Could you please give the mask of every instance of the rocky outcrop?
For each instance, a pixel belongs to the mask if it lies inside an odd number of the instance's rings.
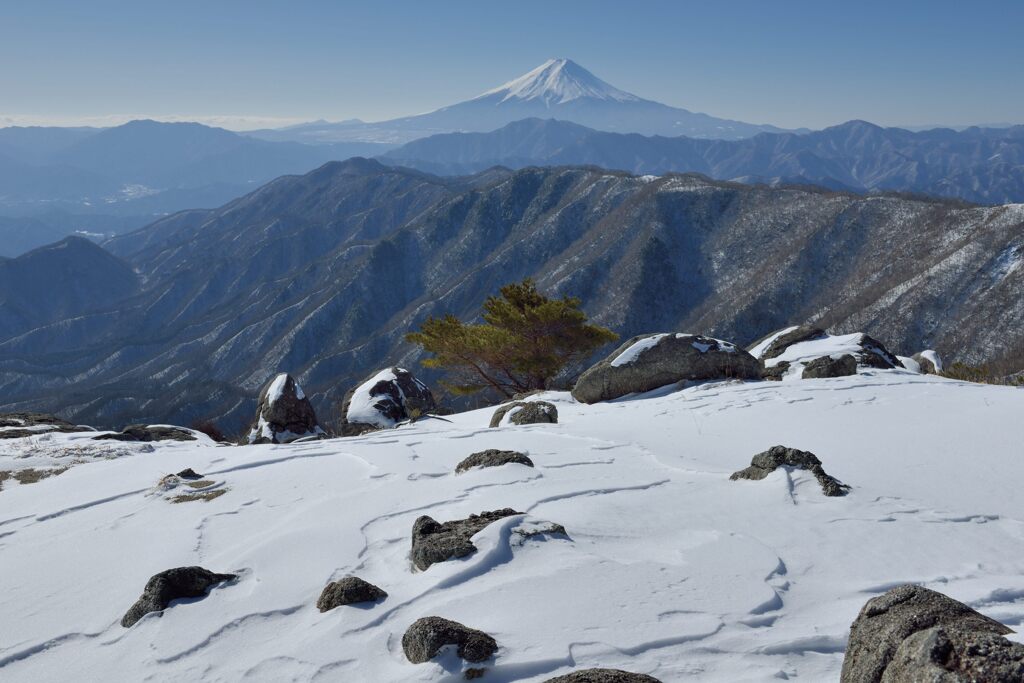
[[[594,668],[576,671],[568,674],[548,679],[542,683],[662,683],[657,679],[649,675],[633,673],[615,669]]]
[[[519,464],[534,468],[532,460],[523,453],[507,450],[490,449],[472,454],[460,462],[456,467],[456,473],[462,473],[473,468],[484,468],[501,466],[507,464]]]
[[[814,475],[826,496],[842,496],[849,492],[849,487],[828,474],[823,470],[821,462],[813,453],[780,446],[776,446],[754,456],[749,467],[734,473],[730,476],[731,480],[745,479],[750,480],[762,480],[779,467],[785,467],[808,470]]]
[[[761,379],[769,381],[781,381],[791,367],[790,362],[783,361],[771,366],[763,367],[761,371]]]
[[[52,432],[66,432],[64,433],[87,431],[87,428],[80,427],[55,416],[49,414],[29,412],[0,413],[0,439],[20,438]]]
[[[888,683],[924,681],[946,682],[967,681],[1024,681],[1024,646],[1000,637],[1012,631],[998,622],[943,594],[915,585],[902,585],[868,601],[852,625],[841,674],[840,683]]]
[[[665,333],[634,337],[621,346],[617,350],[581,375],[572,391],[573,398],[587,404],[618,398],[628,394],[645,392],[682,381],[738,378],[757,379],[761,376],[761,365],[755,358],[745,351],[728,342],[698,335]]]
[[[509,422],[515,425],[538,424],[553,424],[558,422],[558,412],[556,407],[551,403],[544,401],[514,401],[502,405],[497,408],[490,421],[489,427],[494,428],[499,427],[506,415],[509,415]]]
[[[471,537],[493,522],[506,517],[523,514],[510,508],[484,512],[477,515],[471,515],[467,518],[440,523],[428,516],[421,516],[415,521],[412,532],[412,547],[411,558],[415,566],[422,571],[428,569],[432,564],[462,557],[472,554],[477,550],[471,541]]]
[[[325,431],[320,427],[314,409],[299,385],[292,376],[286,373],[281,373],[265,386],[260,395],[256,420],[249,432],[247,439],[249,444],[287,443],[301,438],[326,436]]]
[[[802,370],[801,379],[824,378],[830,378],[855,375],[857,371],[857,360],[853,355],[844,354],[836,358],[829,356],[822,356],[807,363]]]
[[[407,370],[397,367],[391,367],[376,373],[346,394],[342,409],[342,435],[352,436],[380,429],[392,428],[400,423],[435,411],[437,407],[433,394],[427,386]]]
[[[120,432],[104,434],[94,437],[93,440],[112,440],[130,442],[179,441],[197,441],[195,434],[190,430],[180,427],[165,425],[128,425]]]
[[[918,364],[918,371],[923,374],[939,374],[942,370],[942,363],[936,352],[932,350],[926,350],[914,354],[911,359]]]
[[[760,359],[765,360],[776,358],[784,353],[786,349],[795,344],[822,338],[828,335],[824,330],[814,326],[802,325],[781,334],[771,341],[759,356]]]
[[[414,664],[423,663],[432,660],[445,645],[453,645],[457,647],[456,654],[466,662],[477,663],[489,660],[496,652],[498,647],[494,638],[483,632],[454,621],[434,616],[420,618],[408,627],[402,638],[402,646],[407,659]]]
[[[388,594],[378,587],[358,577],[348,576],[334,582],[329,583],[323,590],[317,601],[316,605],[320,612],[325,612],[340,606],[362,603],[375,602],[385,599]]]
[[[126,628],[132,626],[148,613],[163,611],[174,599],[201,597],[206,595],[210,588],[217,584],[235,579],[237,575],[213,573],[199,566],[192,566],[169,569],[152,576],[147,583],[140,598],[132,605],[121,620],[121,625]]]

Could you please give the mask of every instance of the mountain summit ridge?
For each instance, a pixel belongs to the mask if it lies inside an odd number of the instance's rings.
[[[512,100],[542,100],[546,105],[561,104],[577,99],[586,98],[617,102],[635,102],[643,100],[637,96],[614,87],[570,59],[564,58],[550,59],[541,65],[521,76],[511,80],[496,88],[487,91],[470,101],[495,98],[500,95],[500,104]]]

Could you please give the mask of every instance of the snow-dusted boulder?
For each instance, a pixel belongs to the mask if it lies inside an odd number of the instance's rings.
[[[94,440],[111,440],[131,442],[177,441],[195,441],[199,438],[204,439],[208,438],[197,431],[171,425],[149,425],[137,424],[126,426],[122,431],[103,434],[93,437]]]
[[[699,335],[676,333],[661,333],[637,336],[627,341],[614,352],[581,375],[572,391],[572,396],[581,402],[589,404],[616,398],[632,393],[644,392],[686,380],[701,380],[734,378],[755,379],[760,377],[761,366],[753,356],[731,343]]]
[[[1001,637],[1013,631],[1004,625],[945,595],[917,585],[901,585],[867,602],[851,627],[840,679],[841,683],[856,683],[890,681],[1020,681],[1024,672],[1024,646]]]
[[[0,414],[0,439],[21,438],[29,436],[37,436],[45,433],[54,432],[72,433],[73,432],[87,431],[91,428],[80,427],[55,416],[47,414],[26,412],[6,413]]]
[[[827,373],[833,371],[845,373],[847,361],[841,361],[842,356],[851,355],[857,368],[893,369],[905,367],[900,359],[886,349],[882,343],[863,333],[856,333],[844,335],[830,335],[817,328],[801,326],[783,329],[766,337],[750,348],[750,352],[763,364],[762,376],[767,379],[779,379],[804,376],[804,369],[816,360],[815,368],[806,377],[841,376]],[[830,363],[823,358],[830,358],[840,363],[824,367]]]
[[[342,434],[355,435],[368,431],[392,428],[404,421],[435,411],[437,406],[430,389],[407,370],[397,367],[391,367],[378,372],[349,392],[345,398],[342,410]]]
[[[912,360],[918,364],[918,371],[924,374],[938,374],[942,372],[943,368],[943,364],[941,359],[938,355],[936,351],[929,349],[916,353],[912,356]]]
[[[556,424],[558,420],[558,411],[554,404],[544,401],[516,401],[498,406],[489,423],[490,428],[500,427],[507,419],[507,423],[516,425],[539,424]]]
[[[387,593],[380,588],[356,576],[348,576],[337,581],[329,583],[322,592],[316,604],[319,612],[325,612],[340,606],[355,604],[377,602],[388,597]]]
[[[256,421],[250,430],[247,439],[249,444],[286,443],[302,438],[314,436],[324,436],[325,432],[320,426],[312,406],[299,385],[292,376],[286,373],[280,373],[261,391]]]
[[[464,459],[457,465],[455,471],[457,475],[475,468],[483,468],[496,467],[508,464],[518,464],[530,467],[534,467],[532,460],[524,454],[516,451],[492,449],[474,453]]]
[[[850,488],[825,472],[819,459],[813,453],[778,445],[752,457],[750,466],[734,473],[730,476],[730,480],[761,480],[780,467],[808,470],[813,474],[821,487],[825,496],[833,497],[846,495]]]

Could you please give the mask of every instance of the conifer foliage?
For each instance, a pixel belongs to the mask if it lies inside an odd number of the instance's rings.
[[[483,324],[468,324],[449,314],[441,318],[430,318],[422,324],[420,331],[408,334],[406,338],[433,355],[423,361],[424,366],[448,370],[452,376],[444,383],[455,393],[468,394],[491,388],[506,397],[522,392],[547,388],[552,379],[570,364],[584,359],[601,346],[617,339],[618,335],[608,329],[588,323],[586,315],[580,309],[581,302],[577,297],[549,298],[538,292],[533,281],[528,279],[501,287],[500,296],[489,296],[483,306]]]

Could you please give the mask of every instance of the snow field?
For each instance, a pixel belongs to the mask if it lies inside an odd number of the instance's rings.
[[[487,428],[491,408],[353,438],[274,446],[218,447],[211,443],[105,444],[114,457],[78,464],[62,474],[31,485],[6,484],[0,494],[0,548],[7,588],[0,596],[0,627],[0,679],[15,681],[118,678],[171,680],[456,681],[462,664],[450,655],[420,666],[406,662],[399,643],[407,626],[420,616],[439,615],[491,633],[501,646],[483,681],[539,681],[580,667],[603,666],[648,673],[664,681],[837,680],[849,626],[865,601],[899,583],[916,582],[946,593],[1017,629],[1024,625],[1024,530],[1017,492],[1024,469],[1024,445],[1012,426],[1024,407],[1024,391],[893,371],[868,370],[852,377],[794,382],[710,383],[585,407],[556,392],[537,396],[558,406],[560,424]],[[505,506],[526,513],[493,523],[473,538],[479,552],[417,573],[408,559],[411,525],[422,513],[443,521]],[[242,576],[202,599],[181,601],[125,630],[117,623],[153,573],[191,564]],[[778,443],[812,451],[828,472],[854,488],[845,498],[824,498],[810,473],[778,470],[762,481],[728,481],[729,473],[749,465],[751,456]],[[318,613],[314,602],[325,584],[348,574],[358,575],[390,593],[382,603]],[[152,492],[161,476],[188,467],[229,489],[215,501],[172,504]],[[510,465],[453,474],[461,458],[489,447],[527,452],[537,467]],[[542,520],[564,524],[570,537],[520,538],[514,528]],[[38,436],[34,459],[78,443],[81,435]],[[0,468],[21,467],[24,452],[0,441]]]

